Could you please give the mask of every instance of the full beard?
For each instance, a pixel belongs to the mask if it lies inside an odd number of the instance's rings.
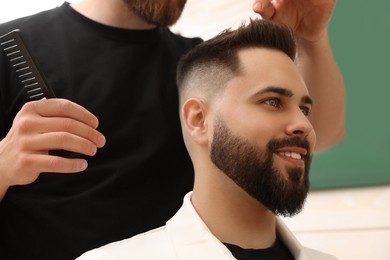
[[[269,142],[266,149],[262,150],[248,141],[232,134],[221,119],[216,121],[215,128],[210,155],[212,162],[241,188],[267,208],[277,215],[288,216],[292,216],[298,214],[302,209],[309,190],[309,170],[312,157],[308,154],[305,158],[305,168],[293,167],[286,167],[286,171],[287,177],[278,169],[274,165],[273,155],[277,149],[286,146],[296,146],[305,148],[309,151],[310,146],[308,142],[298,137],[293,137],[285,139],[279,140],[274,139]]]
[[[130,10],[136,14],[147,23],[152,24],[158,26],[170,26],[176,23],[180,16],[183,10],[187,0],[156,0],[152,1],[148,0],[123,0],[128,6]]]

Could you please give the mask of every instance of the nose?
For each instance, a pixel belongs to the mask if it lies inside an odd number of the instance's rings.
[[[290,136],[300,136],[304,137],[308,136],[311,132],[315,132],[314,131],[313,127],[307,116],[303,114],[301,110],[299,109],[298,111],[294,111],[291,116],[289,122],[289,123],[286,128],[286,134]]]

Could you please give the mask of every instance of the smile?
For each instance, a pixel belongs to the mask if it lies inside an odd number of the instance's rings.
[[[307,154],[307,150],[299,147],[287,147],[279,149],[278,149],[275,154],[280,158],[297,167],[304,167],[305,163],[304,158],[305,158]]]
[[[290,157],[294,159],[298,159],[298,160],[302,159],[303,156],[301,154],[294,152],[281,152],[279,153],[281,156],[285,156]]]

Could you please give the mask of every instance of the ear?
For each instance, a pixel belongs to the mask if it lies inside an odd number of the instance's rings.
[[[183,104],[181,112],[183,129],[189,137],[198,143],[207,143],[208,139],[208,130],[206,118],[207,112],[207,106],[204,101],[196,98],[190,98]]]

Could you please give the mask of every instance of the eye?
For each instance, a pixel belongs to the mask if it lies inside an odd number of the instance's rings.
[[[280,108],[281,106],[280,100],[277,98],[270,98],[263,101],[264,104],[272,106],[276,108]]]
[[[302,112],[305,116],[309,116],[310,115],[311,109],[308,107],[302,107],[300,108]]]

